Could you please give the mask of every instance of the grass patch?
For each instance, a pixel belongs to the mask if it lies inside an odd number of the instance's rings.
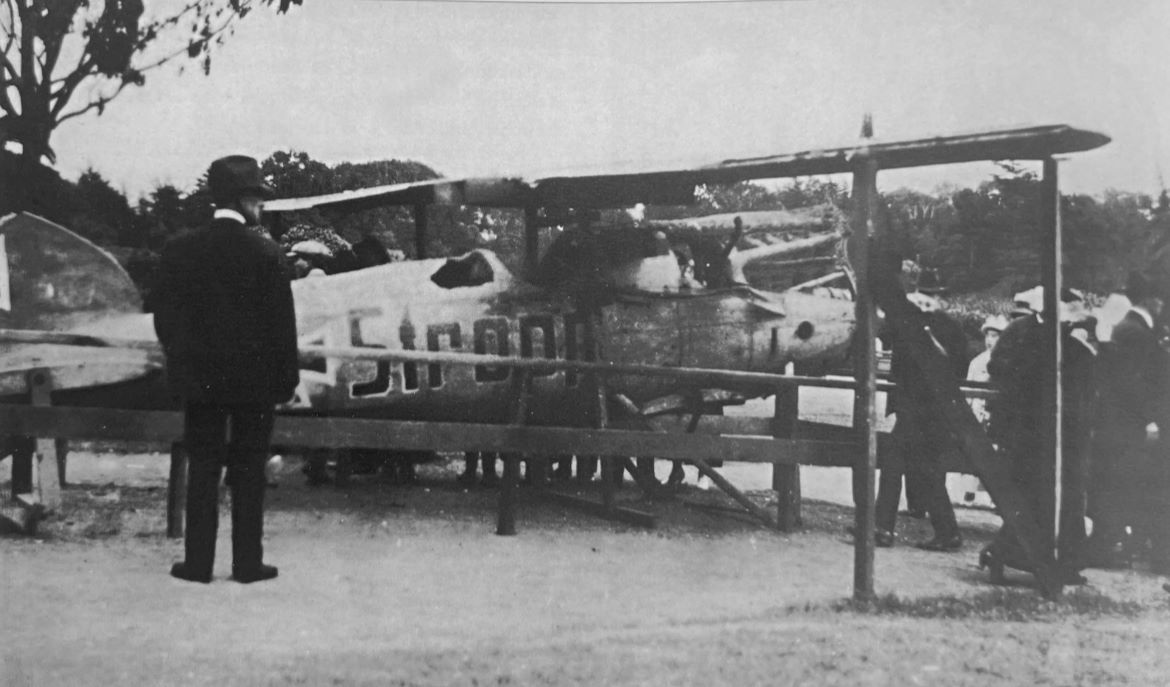
[[[846,600],[832,604],[831,611],[869,615],[883,615],[935,619],[977,619],[993,621],[1041,621],[1073,616],[1094,618],[1107,616],[1135,617],[1149,608],[1135,601],[1119,601],[1090,588],[1077,588],[1066,592],[1059,601],[1048,601],[1034,590],[1016,589],[998,589],[965,596],[938,596],[915,598],[905,598],[891,594],[869,601]]]

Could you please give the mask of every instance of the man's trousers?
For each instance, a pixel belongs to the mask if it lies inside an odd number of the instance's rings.
[[[185,562],[197,574],[210,574],[214,563],[218,523],[218,496],[223,467],[227,468],[231,491],[232,519],[233,571],[256,570],[262,562],[263,504],[266,485],[265,469],[274,421],[272,405],[225,405],[188,402],[185,414],[185,444],[189,458],[186,513]]]
[[[883,467],[880,472],[875,514],[875,524],[878,529],[894,532],[897,511],[901,496],[903,475],[906,479],[908,492],[912,489],[918,492],[921,504],[927,511],[936,537],[945,538],[960,535],[953,507],[946,489],[946,474],[941,465],[940,456],[953,441],[948,432],[942,430],[938,419],[918,417],[902,410],[902,416],[897,419],[892,435],[893,443],[903,463],[901,468],[893,466]]]

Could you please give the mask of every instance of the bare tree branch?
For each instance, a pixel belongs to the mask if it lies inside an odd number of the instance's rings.
[[[68,120],[82,115],[88,112],[96,109],[100,111],[110,102],[120,94],[131,82],[127,81],[122,81],[117,88],[111,94],[103,95],[92,101],[85,106],[57,117],[56,122],[58,125]]]
[[[9,72],[13,79],[19,79],[19,74],[15,66],[8,56],[10,50],[17,40],[18,33],[16,27],[16,20],[15,11],[12,0],[4,0],[4,5],[8,12],[7,40],[2,53],[0,53],[0,59],[5,70]]]
[[[90,56],[84,53],[78,66],[64,78],[61,87],[51,94],[52,103],[50,113],[55,118],[64,110],[76,89],[85,79],[92,75],[93,60]]]
[[[4,0],[3,5],[7,9],[8,17],[8,22],[7,27],[3,29],[7,35],[7,41],[3,49],[3,55],[6,57],[9,51],[16,41],[17,32],[15,14],[14,8],[11,0]]]
[[[0,107],[9,115],[13,117],[19,116],[14,104],[8,93],[8,89],[11,84],[11,82],[0,80]]]

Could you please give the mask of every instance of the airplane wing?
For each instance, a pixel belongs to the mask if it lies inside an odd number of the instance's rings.
[[[552,207],[607,208],[630,207],[638,203],[691,204],[696,185],[721,184],[757,179],[849,173],[858,159],[866,156],[876,160],[880,169],[1003,159],[1039,159],[1097,148],[1111,141],[1106,135],[1065,125],[1050,125],[886,142],[871,142],[845,147],[804,151],[796,153],[727,160],[693,168],[610,174],[556,176],[528,181],[518,177],[439,179],[378,187],[321,196],[269,201],[264,209],[272,213],[323,207],[349,211],[392,205],[458,204],[491,207]]]

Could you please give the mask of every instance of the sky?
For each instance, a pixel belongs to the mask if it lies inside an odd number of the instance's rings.
[[[1099,194],[1108,188],[1155,193],[1170,170],[1170,85],[1170,4],[1160,0],[1035,2],[911,0],[876,3],[823,0],[625,4],[306,0],[284,16],[262,10],[249,15],[214,59],[209,77],[191,66],[181,75],[171,67],[150,74],[145,87],[124,92],[103,114],[67,121],[54,136],[58,172],[70,179],[91,167],[134,198],[165,182],[189,189],[215,157],[239,152],[262,158],[277,150],[298,150],[327,163],[395,158],[421,161],[446,176],[540,175],[637,167],[665,168],[856,143],[864,113],[872,112],[879,141],[1030,124],[1067,123],[1104,132],[1114,139],[1106,148],[1073,156],[1060,169],[1064,191]],[[884,173],[878,181],[882,188],[977,184],[996,170],[980,163]]]

